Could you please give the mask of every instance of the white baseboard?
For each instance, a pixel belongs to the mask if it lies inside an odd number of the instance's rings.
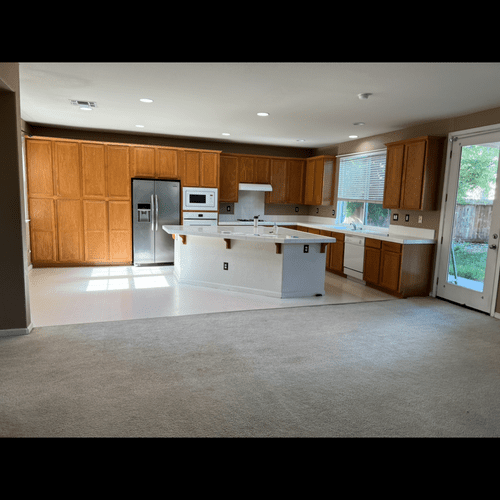
[[[33,324],[31,322],[30,325],[26,328],[8,329],[4,329],[0,330],[0,337],[15,336],[25,335],[30,334],[33,328]]]

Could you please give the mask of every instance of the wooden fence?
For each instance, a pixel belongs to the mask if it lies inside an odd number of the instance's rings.
[[[493,205],[487,205],[469,204],[459,205],[457,203],[455,210],[455,217],[453,239],[459,241],[482,243],[487,241],[489,237],[492,211]]]

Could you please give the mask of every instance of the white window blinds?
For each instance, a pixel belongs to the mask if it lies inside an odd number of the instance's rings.
[[[380,151],[340,157],[339,165],[339,177],[338,200],[344,200],[371,202],[383,202],[386,160],[386,150]]]

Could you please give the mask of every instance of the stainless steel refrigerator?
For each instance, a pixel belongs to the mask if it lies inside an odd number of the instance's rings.
[[[174,263],[174,241],[171,235],[162,230],[162,225],[180,225],[180,181],[171,181],[140,179],[132,179],[133,237],[133,265],[170,264]]]

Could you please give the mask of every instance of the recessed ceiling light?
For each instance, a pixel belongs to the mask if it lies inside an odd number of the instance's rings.
[[[223,136],[228,136],[231,134],[227,133],[222,133]]]
[[[152,99],[146,98],[141,98],[140,101],[143,102],[148,103],[152,103],[153,101]]]
[[[269,116],[269,113],[265,112],[258,112],[257,115],[260,116]]]
[[[91,107],[87,106],[80,106],[81,111],[82,110],[86,110],[91,111],[92,109]]]
[[[305,142],[305,139],[297,139],[297,142]]]
[[[144,125],[136,125],[136,127],[140,128],[144,128]]]
[[[355,126],[361,126],[366,124],[363,122],[357,122],[352,124]]]
[[[354,139],[359,137],[356,135],[350,135],[349,138]]]

